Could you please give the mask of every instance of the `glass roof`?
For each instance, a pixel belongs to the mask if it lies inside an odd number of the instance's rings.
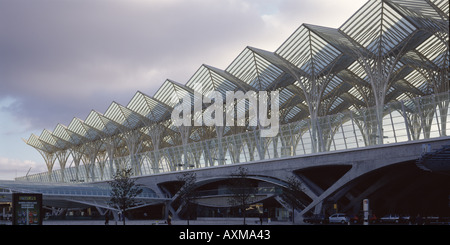
[[[401,0],[385,0],[397,8],[395,9],[405,16],[417,26],[421,26],[425,28],[431,28],[436,27],[440,23],[444,24],[442,20],[443,17],[447,16],[448,21],[449,10],[448,1],[444,0],[430,0],[432,1],[420,0],[409,1]]]
[[[157,92],[155,93],[154,98],[169,106],[173,108],[182,101],[183,97],[188,96],[191,98],[192,105],[193,105],[194,97],[194,91],[191,89],[183,85],[178,83],[171,80],[166,80]]]
[[[207,65],[202,65],[187,83],[186,86],[201,94],[206,94],[212,91],[216,91],[220,92],[225,100],[225,96],[227,91],[234,91],[243,90],[242,82],[238,83],[237,79],[233,79],[230,75],[227,76],[225,72]]]
[[[283,71],[275,65],[270,62],[264,57],[261,54],[262,50],[258,50],[254,48],[247,47],[247,48],[243,50],[237,58],[230,64],[226,70],[228,72],[251,87],[253,91],[262,91],[266,90],[272,86],[275,81],[283,75]]]
[[[429,61],[433,64],[435,64],[441,67],[445,64],[448,66],[448,61],[449,57],[448,54],[448,50],[446,50],[444,45],[441,45],[442,40],[439,39],[436,35],[432,35],[426,40],[416,48],[416,51],[425,59]],[[446,41],[448,42],[448,37],[447,35]]]
[[[287,40],[284,44],[279,47],[276,53],[300,69],[307,74],[315,76],[320,74],[342,53],[337,49],[335,48],[309,29],[307,25],[303,25],[295,31]]]
[[[156,123],[166,119],[171,112],[172,108],[165,104],[139,91],[138,91],[126,107],[133,111],[134,111],[147,118],[152,122]]]
[[[62,150],[72,149],[94,141],[101,141],[109,136],[123,142],[117,147],[123,147],[124,138],[129,130],[137,130],[145,136],[160,133],[161,147],[181,144],[180,130],[171,123],[171,111],[188,95],[191,100],[191,106],[194,106],[194,92],[218,91],[223,96],[229,91],[279,91],[280,98],[281,123],[293,122],[310,116],[309,107],[321,103],[329,109],[325,113],[338,113],[347,110],[356,110],[372,103],[374,91],[371,85],[370,74],[353,55],[355,51],[365,50],[364,55],[382,57],[386,63],[395,64],[382,71],[394,75],[385,90],[387,94],[385,103],[407,96],[421,96],[433,92],[429,75],[424,70],[428,69],[432,72],[448,72],[449,57],[448,44],[448,0],[372,0],[367,2],[338,29],[307,24],[303,24],[284,42],[273,52],[247,46],[224,70],[203,64],[184,85],[167,78],[153,96],[138,91],[126,106],[113,102],[104,114],[92,109],[85,120],[74,118],[68,126],[58,124],[53,131],[43,130],[39,137],[32,133],[26,143],[42,152],[53,153]],[[193,127],[187,136],[196,141],[216,137],[216,129],[205,127]],[[404,48],[406,53],[398,60],[392,58]],[[224,133],[229,134],[240,131],[225,127]],[[144,144],[148,145],[151,140],[147,137]],[[373,58],[370,62],[376,62]]]
[[[148,125],[152,122],[151,121],[146,119],[146,118],[130,109],[119,104],[115,102],[114,101],[105,113],[104,116],[113,121],[118,123],[127,129],[127,130],[134,129]]]
[[[361,45],[370,52],[377,55],[386,55],[395,48],[417,29],[406,19],[402,16],[394,9],[382,1],[368,1],[365,5],[352,16],[340,29],[343,32],[356,42]]]

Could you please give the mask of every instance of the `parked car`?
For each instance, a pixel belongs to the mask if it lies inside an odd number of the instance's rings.
[[[440,220],[441,219],[437,216],[428,216],[424,218],[425,222],[425,224],[429,224],[438,223]]]
[[[399,218],[401,218],[397,215],[396,215],[389,214],[384,216],[380,218],[379,217],[379,222],[382,223],[399,223]]]
[[[319,214],[316,214],[309,217],[306,217],[304,220],[305,223],[316,224],[323,224],[328,223],[328,219],[323,215]]]
[[[332,215],[329,217],[329,223],[339,223],[344,224],[349,222],[350,220],[350,218],[345,214],[341,213],[337,213]]]
[[[401,216],[397,214],[389,214],[380,218],[379,221],[381,223],[408,223],[410,219],[410,217],[408,216]]]

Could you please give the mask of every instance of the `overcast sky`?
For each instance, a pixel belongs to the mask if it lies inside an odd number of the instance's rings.
[[[273,52],[303,23],[338,28],[364,4],[366,0],[147,0],[0,0],[0,179],[9,180],[25,175],[29,169],[31,174],[47,171],[45,164],[38,152],[23,142],[22,138],[27,139],[33,133],[39,136],[44,128],[53,131],[58,122],[67,126],[74,117],[85,119],[92,109],[104,113],[113,101],[126,106],[138,90],[152,97],[167,78],[185,84],[202,64],[207,64],[224,70],[248,45]]]

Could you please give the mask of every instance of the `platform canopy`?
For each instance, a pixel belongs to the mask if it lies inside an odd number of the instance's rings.
[[[89,184],[48,183],[34,183],[19,181],[8,181],[0,180],[0,202],[11,202],[13,193],[39,193],[43,195],[43,205],[56,208],[86,208],[94,206],[100,208],[115,209],[109,204],[111,197],[111,187],[107,184],[99,184],[95,185]],[[166,199],[158,197],[153,191],[145,187],[141,187],[143,191],[141,194],[136,197],[137,208],[138,207],[163,203]]]
[[[103,170],[107,165],[119,167],[127,165],[136,166],[141,160],[141,153],[150,152],[145,156],[152,159],[152,169],[165,168],[169,170],[176,170],[172,163],[183,161],[186,166],[200,157],[211,162],[227,158],[236,159],[240,156],[237,147],[241,147],[241,143],[219,142],[214,145],[200,144],[188,155],[187,151],[161,153],[164,149],[252,132],[260,128],[247,122],[246,126],[175,126],[171,119],[172,110],[186,98],[191,98],[191,110],[195,110],[195,93],[204,95],[211,91],[217,91],[225,98],[227,92],[278,91],[280,96],[280,125],[311,120],[313,152],[325,148],[317,135],[325,133],[314,126],[320,117],[350,112],[359,115],[367,108],[382,108],[375,110],[375,125],[367,123],[358,126],[370,128],[370,134],[377,137],[376,142],[367,140],[366,144],[382,143],[382,118],[386,113],[381,109],[388,103],[449,92],[449,3],[445,0],[369,0],[338,29],[308,24],[303,24],[284,42],[274,52],[246,46],[227,68],[220,69],[203,63],[185,84],[167,79],[152,97],[139,90],[126,106],[113,102],[104,113],[91,110],[86,119],[74,118],[68,126],[57,124],[54,130],[43,130],[39,136],[32,134],[25,142],[39,151],[44,158],[50,174],[54,168],[55,162],[59,162],[61,169],[65,168],[68,159],[72,159],[72,166],[85,166],[85,174],[94,175],[93,165]],[[264,149],[270,141],[249,140],[242,141],[251,152],[255,148]],[[441,113],[448,109],[448,102],[439,105]],[[348,121],[351,117],[340,117],[336,122]],[[202,103],[200,109],[205,110],[211,103]],[[280,137],[280,144],[286,144],[287,138]],[[161,160],[169,164],[164,167],[158,165]],[[338,130],[334,125],[330,122],[330,130]],[[195,121],[201,113],[192,115]],[[207,147],[209,156],[204,152]]]

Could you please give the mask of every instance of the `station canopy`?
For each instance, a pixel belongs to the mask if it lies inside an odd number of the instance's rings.
[[[191,98],[193,109],[195,93],[205,94],[215,90],[225,97],[227,91],[278,91],[280,96],[280,125],[311,118],[358,110],[392,102],[417,97],[448,92],[449,50],[449,5],[447,0],[369,0],[339,28],[332,28],[307,24],[303,24],[274,52],[246,46],[225,70],[202,64],[185,84],[167,79],[152,97],[138,90],[127,106],[113,102],[104,113],[91,111],[85,119],[74,118],[68,127],[58,123],[53,131],[45,130],[38,136],[33,134],[25,142],[42,153],[50,172],[57,160],[63,168],[69,155],[78,162],[89,163],[94,151],[97,158],[111,156],[118,157],[216,138],[254,130],[253,126],[220,128],[211,126],[176,127],[171,120],[171,111],[187,97]],[[202,109],[208,108],[209,104],[203,104]],[[200,115],[194,114],[192,121]]]

